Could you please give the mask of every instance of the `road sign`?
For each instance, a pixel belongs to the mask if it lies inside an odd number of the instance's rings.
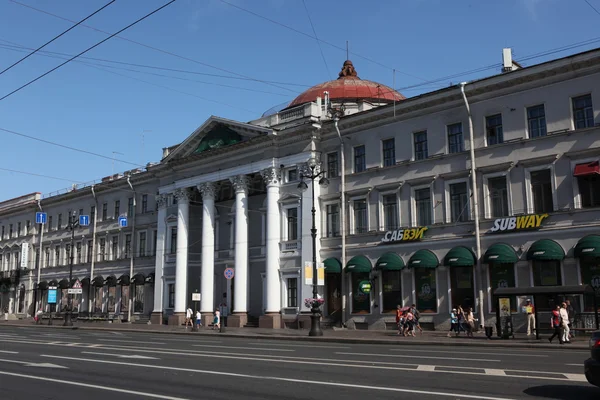
[[[196,302],[201,301],[201,293],[192,293],[192,301]]]
[[[82,294],[82,289],[80,288],[69,288],[68,290],[68,294]]]
[[[36,223],[39,224],[46,224],[47,218],[47,213],[41,212],[36,212]]]
[[[225,278],[229,280],[233,278],[234,276],[234,269],[230,267],[229,267],[225,269],[224,274]]]
[[[80,215],[79,218],[79,225],[82,226],[89,226],[90,222],[90,218],[89,215]]]
[[[76,281],[73,285],[72,287],[77,289],[81,289],[82,287],[81,281],[77,280]]]
[[[48,296],[47,303],[50,304],[56,304],[57,300],[57,288],[55,287],[49,287],[48,290]]]
[[[128,224],[127,217],[123,216],[120,216],[118,222],[119,220],[119,227],[126,228]]]

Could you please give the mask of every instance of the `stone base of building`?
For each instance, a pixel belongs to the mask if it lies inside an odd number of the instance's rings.
[[[212,312],[202,312],[202,323],[204,327],[208,327],[213,323],[214,315]]]
[[[161,312],[153,312],[151,315],[150,322],[151,320],[151,324],[158,325],[162,325],[163,323],[163,313]]]
[[[282,319],[280,313],[269,313],[259,317],[259,328],[278,329],[282,329]]]
[[[311,320],[310,315],[312,314],[302,314],[298,315],[298,329],[310,329],[311,324]]]
[[[185,317],[186,317],[185,313],[176,313],[168,317],[168,325],[179,326],[183,325],[185,321]]]
[[[233,314],[228,316],[227,319],[227,326],[233,328],[239,328],[243,327],[247,324],[248,318],[247,313],[235,313]]]

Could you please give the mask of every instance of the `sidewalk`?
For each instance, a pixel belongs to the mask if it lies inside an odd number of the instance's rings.
[[[83,322],[75,322],[73,327],[62,327],[62,321],[55,320],[53,326],[48,326],[46,319],[43,325],[36,325],[31,318],[26,320],[8,321],[0,320],[0,327],[32,327],[38,329],[74,329],[96,331],[142,332],[146,333],[161,334],[207,336],[217,336],[243,338],[329,342],[334,343],[403,345],[466,346],[479,346],[505,348],[531,348],[565,350],[571,349],[584,350],[589,349],[587,337],[575,338],[572,344],[560,346],[556,341],[551,344],[547,342],[548,335],[542,335],[539,341],[533,336],[517,335],[515,339],[503,340],[493,336],[490,341],[482,333],[476,333],[474,339],[463,336],[447,338],[447,332],[439,331],[426,331],[414,337],[408,337],[398,336],[396,331],[368,330],[325,329],[323,337],[308,337],[308,330],[284,329],[238,328],[226,328],[224,333],[208,328],[202,328],[197,332],[192,332],[190,328],[186,329],[182,326],[129,324],[125,323]]]

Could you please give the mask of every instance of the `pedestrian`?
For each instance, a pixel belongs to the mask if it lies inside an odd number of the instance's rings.
[[[214,331],[215,327],[220,330],[220,311],[218,310],[216,310],[214,315],[213,324],[213,329]]]
[[[527,336],[531,336],[535,331],[535,309],[533,305],[532,304],[530,299],[527,299],[524,309],[527,316]]]
[[[564,344],[561,329],[561,328],[560,306],[556,304],[555,310],[552,311],[551,322],[551,327],[554,331],[553,335],[548,339],[551,344],[553,340],[557,336],[559,340],[559,344]]]
[[[458,332],[458,324],[457,309],[455,308],[453,308],[451,314],[451,325],[450,330],[448,334],[448,337],[451,337],[451,333],[454,331],[458,337],[459,330]]]
[[[569,320],[569,324],[568,322],[570,333],[570,338],[574,338],[575,337],[575,333],[573,329],[574,327],[575,314],[576,314],[575,308],[572,306],[571,302],[568,298],[565,302],[567,307],[566,308],[568,314]]]
[[[196,322],[197,328],[200,328],[202,326],[201,315],[200,311],[198,310],[196,313]]]
[[[457,309],[456,316],[457,314],[457,329],[458,327],[457,335],[459,335],[461,331],[466,331],[464,324],[465,324],[465,315],[462,306],[458,306]]]
[[[188,324],[193,327],[193,323],[192,318],[193,312],[191,308],[189,306],[186,311],[185,325],[185,329],[187,330]]]
[[[417,308],[415,304],[412,304],[410,311],[413,313],[414,317],[414,328],[418,329],[420,332],[421,334],[423,331],[419,322],[420,317],[420,313]]]
[[[402,318],[403,314],[400,305],[397,305],[396,314],[396,322],[398,330],[398,333],[396,334],[400,335],[403,330]]]
[[[567,310],[567,305],[564,301],[561,305],[560,309],[560,313],[562,333],[562,339],[564,343],[571,343],[569,335],[570,331],[569,326],[569,318]]]

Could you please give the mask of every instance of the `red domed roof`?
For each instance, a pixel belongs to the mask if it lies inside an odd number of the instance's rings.
[[[363,100],[370,100],[376,102],[391,103],[395,101],[400,101],[406,99],[403,95],[388,86],[367,80],[363,80],[358,77],[351,60],[346,60],[344,64],[337,80],[328,81],[312,87],[301,94],[292,101],[288,106],[288,108],[315,101],[317,97],[323,98],[323,92],[328,90],[330,99],[339,101],[344,100],[352,101]]]

